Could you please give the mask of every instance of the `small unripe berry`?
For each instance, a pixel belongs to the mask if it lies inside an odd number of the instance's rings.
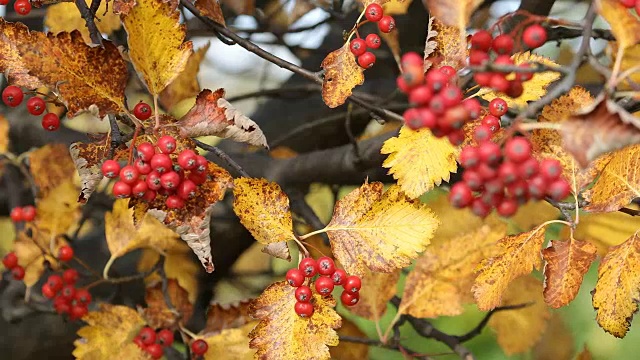
[[[317,262],[312,258],[308,257],[303,259],[302,259],[299,265],[299,269],[303,272],[304,276],[309,278],[315,276],[317,273]]]
[[[311,300],[312,296],[312,290],[307,286],[299,286],[295,291],[295,299],[301,302],[308,302]]]
[[[292,268],[287,271],[286,275],[286,279],[289,284],[290,285],[294,287],[298,287],[302,285],[305,279],[305,277],[304,273],[300,270],[296,268]]]

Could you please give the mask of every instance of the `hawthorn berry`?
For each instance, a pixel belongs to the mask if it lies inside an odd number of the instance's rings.
[[[151,202],[155,199],[157,195],[156,191],[151,190],[147,190],[144,195],[143,198],[146,202]]]
[[[473,134],[474,140],[475,140],[479,143],[481,143],[490,140],[491,137],[493,133],[490,127],[485,125],[478,125],[474,130],[474,136]]]
[[[161,175],[156,170],[153,171],[147,175],[145,180],[149,189],[155,191],[156,191],[162,188],[161,179]]]
[[[147,345],[144,349],[144,351],[152,357],[152,359],[160,359],[164,354],[163,349],[161,345],[156,343],[155,343]]]
[[[295,299],[301,302],[308,302],[311,300],[312,294],[312,289],[307,286],[299,286],[295,291]]]
[[[470,189],[474,191],[478,191],[482,189],[484,182],[484,181],[476,171],[470,170],[466,170],[466,168],[462,175],[462,178],[464,182],[468,185]]]
[[[365,39],[366,46],[369,48],[374,49],[378,49],[381,45],[381,41],[380,36],[374,33],[370,33],[372,34],[367,35]]]
[[[360,66],[365,69],[372,67],[375,64],[376,58],[374,54],[370,52],[366,52],[359,56],[358,55],[357,61]]]
[[[518,72],[520,73],[516,73],[516,79],[522,81],[527,81],[532,79],[533,77],[533,72]],[[524,63],[517,66],[524,68],[531,68],[531,65],[527,63]]]
[[[53,131],[57,130],[60,126],[60,120],[58,116],[54,113],[48,113],[43,116],[41,124],[44,129],[48,131]]]
[[[141,179],[139,179],[131,188],[131,195],[137,198],[141,198],[144,197],[148,189],[148,186],[145,180]]]
[[[500,55],[510,55],[513,49],[514,45],[514,40],[511,36],[506,34],[502,34],[494,38],[492,43],[492,47],[495,52]]]
[[[46,283],[47,286],[56,293],[60,291],[63,287],[65,282],[64,282],[62,277],[58,275],[54,274],[48,277]]]
[[[471,98],[463,101],[462,102],[463,107],[465,108],[468,114],[469,119],[475,119],[479,117],[482,109],[482,107],[479,101],[475,98]]]
[[[12,275],[15,280],[23,280],[25,275],[25,270],[22,266],[18,265],[11,269],[11,271]]]
[[[323,256],[318,259],[317,262],[318,273],[321,275],[332,275],[335,271],[335,264],[333,260],[329,257]]]
[[[208,345],[205,340],[199,339],[191,343],[191,352],[196,355],[198,356],[202,356],[203,355],[207,352],[208,348]]]
[[[531,155],[531,144],[526,138],[522,137],[515,137],[508,140],[505,145],[504,152],[507,158],[515,163],[522,163],[528,159]]]
[[[629,8],[633,8],[635,5],[637,1],[635,0],[619,0],[619,1],[624,7]]]
[[[517,181],[513,183],[508,185],[506,189],[507,190],[507,194],[515,198],[522,198],[527,196],[528,194],[528,185],[526,181],[522,180],[517,180]]]
[[[492,43],[493,39],[492,34],[485,30],[480,30],[475,33],[471,36],[470,43],[472,49],[479,50],[483,52],[488,52],[491,48]]]
[[[546,193],[548,180],[543,177],[542,175],[538,175],[529,180],[528,181],[528,193],[530,197],[537,200],[541,200],[545,198]]]
[[[0,5],[2,6],[6,6],[9,2],[9,0],[0,0]]]
[[[149,174],[152,170],[150,163],[146,162],[141,159],[137,159],[139,160],[136,160],[134,166],[139,173],[141,175],[145,175]]]
[[[490,78],[489,85],[493,89],[503,93],[507,91],[509,88],[510,82],[505,78],[504,74],[500,73],[493,73]]]
[[[415,52],[409,52],[404,54],[401,58],[401,66],[405,71],[409,68],[420,68],[420,71],[422,71],[423,63],[424,61],[422,56]]]
[[[102,163],[101,169],[103,176],[107,177],[108,178],[117,178],[120,172],[120,166],[118,162],[114,160],[107,160]]]
[[[152,158],[155,154],[155,149],[153,145],[150,143],[146,142],[139,145],[138,145],[136,149],[138,158],[146,162],[150,162]]]
[[[77,270],[73,269],[68,269],[63,272],[62,276],[62,280],[67,284],[75,284],[79,278],[79,274]]]
[[[477,198],[472,202],[471,206],[471,210],[473,214],[481,218],[483,218],[487,216],[491,211],[491,207],[484,202],[483,202],[481,198]]]
[[[41,291],[43,296],[48,299],[52,299],[56,296],[56,292],[50,287],[48,283],[45,283],[42,287]]]
[[[336,269],[332,275],[331,274],[331,278],[333,281],[334,285],[342,285],[345,283],[347,276],[347,272],[342,269]]]
[[[303,302],[297,301],[294,307],[295,311],[299,316],[304,318],[312,316],[314,309],[312,304],[308,302]]]
[[[171,158],[167,154],[161,153],[157,153],[152,157],[150,162],[151,168],[160,174],[164,174],[164,173],[173,170],[173,164]]]
[[[174,152],[177,146],[176,141],[173,137],[168,135],[164,135],[158,139],[157,144],[158,148],[160,149],[163,154],[169,154]]]
[[[75,296],[76,290],[74,286],[69,284],[70,285],[64,285],[61,291],[60,292],[60,296],[65,298],[69,300],[73,300],[74,296]]]
[[[382,6],[376,3],[372,3],[367,6],[367,7],[365,11],[365,15],[366,19],[372,22],[377,22],[381,20],[383,16],[383,10]]]
[[[425,77],[426,82],[433,92],[439,92],[446,87],[449,82],[449,79],[447,75],[435,69],[433,69],[428,71]]]
[[[540,162],[540,175],[545,179],[549,181],[553,181],[559,179],[562,173],[562,166],[558,160],[554,159],[545,159]]]
[[[636,13],[639,14],[640,14],[640,1],[638,1],[636,0],[635,9]]]
[[[480,160],[485,163],[489,165],[496,165],[500,162],[502,154],[501,151],[500,146],[490,141],[487,141],[480,144],[478,148],[478,152]]]
[[[192,180],[186,179],[185,178],[178,186],[176,193],[178,196],[185,200],[195,197],[195,196],[197,192],[197,186]]]
[[[530,157],[521,164],[520,164],[518,169],[519,171],[520,177],[524,179],[529,179],[533,177],[538,174],[539,168],[539,162],[534,158]]]
[[[538,24],[534,24],[529,26],[524,30],[523,35],[523,41],[528,47],[532,48],[536,48],[542,46],[547,40],[547,33],[544,27]]]
[[[474,81],[480,86],[486,87],[491,85],[491,80],[493,77],[493,73],[489,72],[478,72],[473,75]]]
[[[349,46],[351,53],[357,57],[358,57],[366,52],[367,48],[367,44],[366,44],[365,40],[364,40],[360,38],[355,38],[350,42],[350,46]]]
[[[2,95],[3,102],[10,107],[17,107],[23,101],[24,95],[22,91],[19,87],[11,85],[12,86],[8,86],[3,90]]]
[[[519,80],[513,80],[509,81],[509,86],[506,92],[507,96],[514,98],[518,98],[519,97],[523,94],[524,90],[522,82]]]
[[[429,109],[436,115],[441,115],[445,113],[446,109],[445,101],[442,96],[439,94],[433,97],[429,105]],[[435,133],[433,134],[437,136]]]
[[[508,109],[508,106],[505,100],[501,98],[494,98],[489,104],[488,109],[491,115],[492,115],[499,118],[500,117],[507,113]]]
[[[485,181],[491,180],[497,176],[497,169],[492,166],[491,166],[484,162],[481,162],[477,167],[476,169],[475,169],[482,180]]]
[[[474,168],[476,166],[480,163],[480,158],[478,148],[473,146],[466,146],[461,150],[459,161],[462,167],[466,169]]]
[[[174,334],[171,330],[167,329],[163,329],[158,332],[157,333],[157,340],[162,346],[169,347],[173,344],[174,340]]]
[[[512,183],[519,179],[519,169],[517,165],[509,161],[506,161],[499,165],[498,171],[498,175],[503,181],[507,185]]]
[[[409,102],[415,104],[419,105],[423,105],[427,104],[432,99],[433,93],[430,87],[426,85],[420,85],[410,91],[409,96]]]
[[[490,114],[486,114],[481,121],[481,124],[487,126],[491,129],[492,133],[496,133],[501,127],[500,118]]]
[[[24,221],[23,207],[15,207],[11,210],[10,215],[11,220],[16,223],[19,222]]]
[[[67,245],[65,245],[61,247],[60,248],[58,252],[58,256],[57,256],[60,261],[67,262],[71,260],[74,256],[74,249]]]
[[[160,179],[162,187],[168,190],[172,190],[176,188],[180,183],[181,181],[180,176],[177,172],[173,171],[169,171],[169,172],[162,174]]]
[[[208,161],[204,156],[198,155],[197,154],[196,160],[197,166],[195,169],[196,172],[200,174],[204,174],[207,170],[208,166]]]
[[[458,182],[452,186],[449,195],[449,200],[453,207],[462,208],[466,207],[470,205],[473,199],[473,195],[471,190],[469,186],[464,182]]]
[[[330,294],[333,290],[334,288],[334,284],[332,279],[328,277],[320,276],[322,277],[317,278],[315,282],[315,288],[318,293],[322,295],[326,295]]]
[[[359,291],[361,287],[361,280],[358,276],[352,275],[346,278],[344,286],[345,291],[355,293]]]
[[[449,77],[450,79],[455,77],[457,74],[457,73],[456,69],[450,66],[443,66],[439,68],[438,69],[438,70]]]
[[[45,111],[46,107],[45,101],[41,98],[36,96],[37,97],[31,97],[28,101],[27,99],[26,106],[28,111],[31,115],[38,116],[42,114]]]
[[[144,349],[145,346],[144,345],[142,342],[141,338],[139,335],[135,337],[134,338],[132,342],[142,349]]]
[[[152,110],[149,104],[143,102],[139,102],[139,103],[135,105],[133,112],[134,116],[140,120],[145,120],[149,118],[152,114]]]
[[[134,185],[138,180],[140,174],[136,168],[136,167],[129,165],[127,165],[120,170],[119,177],[120,181],[121,181],[129,185]]]
[[[300,269],[296,268],[292,268],[287,271],[286,275],[286,279],[289,284],[290,285],[294,287],[298,287],[302,285],[305,279],[305,275],[304,274]]]
[[[340,298],[342,303],[346,306],[352,306],[356,305],[359,301],[359,293],[357,292],[350,292],[346,290],[344,290],[341,294]]]
[[[547,195],[556,201],[560,201],[569,196],[571,190],[569,184],[563,179],[558,179],[549,184],[547,190]]]
[[[118,198],[118,199],[131,197],[132,189],[130,185],[122,181],[117,181],[113,186],[112,192],[114,197]]]
[[[312,258],[311,257],[307,257],[307,258],[302,259],[298,267],[305,277],[312,277],[316,275],[318,270],[317,266],[317,262]]]
[[[18,258],[15,252],[9,252],[3,257],[2,262],[3,266],[7,269],[12,269],[18,265]]]
[[[166,202],[165,201],[166,205],[169,209],[179,209],[184,207],[185,203],[183,199],[176,195],[171,195],[167,197]]]
[[[34,220],[36,215],[36,210],[34,206],[32,205],[27,205],[22,208],[23,216],[23,221],[30,222]]]
[[[55,310],[58,314],[62,314],[69,313],[71,309],[71,304],[69,300],[61,296],[58,296],[54,298],[54,300],[53,305]]]
[[[144,345],[149,345],[155,343],[156,339],[156,333],[152,328],[147,326],[142,328],[139,333],[138,336],[140,336],[141,340]]]
[[[490,59],[489,55],[486,52],[478,50],[471,50],[469,54],[469,64],[475,66],[480,66],[489,61]]]
[[[80,319],[85,316],[88,312],[88,309],[86,305],[76,303],[75,305],[71,307],[70,315],[70,319]]]
[[[31,3],[27,0],[17,0],[14,4],[14,8],[15,12],[23,16],[29,14],[32,8]]]
[[[178,155],[177,160],[177,161],[181,168],[185,170],[189,170],[193,169],[198,165],[197,162],[197,155],[193,150],[189,149],[185,149]]]
[[[452,107],[458,104],[462,101],[463,95],[461,91],[458,87],[452,86],[448,86],[441,91],[441,95],[444,101],[446,107]]]
[[[379,30],[383,32],[384,33],[389,33],[393,30],[395,29],[395,22],[393,18],[393,17],[386,15],[379,20],[378,24]]]

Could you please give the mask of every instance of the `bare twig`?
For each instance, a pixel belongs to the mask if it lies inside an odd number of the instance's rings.
[[[99,45],[102,45],[102,36],[96,25],[95,20],[95,13],[89,8],[84,0],[75,0],[76,7],[77,7],[83,19],[85,20],[86,26],[89,32],[92,43]],[[92,2],[92,6],[96,5]],[[97,3],[99,7],[99,0]]]
[[[457,337],[460,342],[466,342],[479,335],[486,326],[492,315],[498,312],[506,310],[514,310],[523,308],[532,305],[531,303],[526,303],[524,304],[520,304],[498,307],[488,312],[480,323],[473,329],[467,333],[462,335],[458,336]]]
[[[198,147],[213,153],[235,170],[243,177],[250,177],[250,175],[236,162],[223,151],[217,147],[209,145],[200,141],[196,139],[193,139]]]

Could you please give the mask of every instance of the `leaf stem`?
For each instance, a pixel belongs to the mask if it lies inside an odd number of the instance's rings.
[[[325,228],[313,231],[304,235],[298,236],[299,240],[304,240],[312,236],[327,232],[330,230],[326,227]]]

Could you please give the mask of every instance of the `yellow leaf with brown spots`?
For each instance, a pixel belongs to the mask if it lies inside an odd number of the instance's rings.
[[[208,345],[208,349],[203,358],[205,360],[250,360],[254,359],[255,351],[249,347],[249,335],[258,322],[253,321],[240,327],[227,329],[221,331],[216,333],[206,333],[201,335],[201,338],[206,341]]]
[[[226,27],[226,24],[220,4],[218,0],[195,0],[194,6],[199,10],[201,14]]]
[[[30,237],[24,232],[19,233],[13,246],[13,250],[16,254],[18,258],[18,262],[25,270],[25,276],[23,281],[28,288],[34,285],[40,280],[43,273],[50,267],[55,271],[60,267],[57,258],[58,250],[62,247],[69,244],[60,236],[50,236],[50,234],[42,232],[33,231]]]
[[[509,218],[508,223],[515,225],[519,231],[528,231],[546,221],[558,219],[560,215],[560,211],[546,201],[531,201],[524,204],[520,205],[516,214]]]
[[[180,12],[169,3],[159,0],[137,0],[137,5],[126,15],[122,15],[122,21],[128,35],[129,57],[139,75],[152,95],[158,95],[184,70],[191,55],[193,46],[191,41],[184,42],[186,34],[186,26],[180,23]]]
[[[46,197],[53,189],[70,180],[75,176],[75,167],[66,145],[62,144],[48,144],[29,153],[29,161],[30,171],[34,181],[39,190],[39,196]]]
[[[75,167],[80,177],[81,185],[81,191],[78,197],[78,202],[85,204],[103,178],[104,178],[101,169],[102,164],[109,153],[110,147],[110,136],[106,135],[101,139],[96,140],[98,141],[88,143],[80,142],[72,143],[69,148],[69,152],[73,161]]]
[[[559,308],[566,305],[572,301],[578,293],[584,277],[591,264],[595,259],[597,254],[597,248],[592,244],[588,242],[572,239],[565,241],[557,240],[551,241],[551,245],[547,248],[543,249],[542,253],[546,264],[544,271],[545,276],[544,299],[547,304],[554,308]]]
[[[73,356],[77,359],[84,360],[106,360],[114,358],[132,360],[149,360],[148,355],[132,341],[145,324],[144,320],[134,309],[120,305],[113,305],[104,303],[99,305],[99,310],[89,312],[82,320],[88,324],[78,330],[79,339],[74,342]]]
[[[571,331],[568,327],[560,312],[553,312],[548,322],[547,328],[533,350],[533,359],[538,360],[573,360],[575,352],[574,348],[575,340]]]
[[[617,41],[623,48],[627,48],[640,42],[640,21],[625,7],[617,0],[597,0],[596,3],[598,13],[608,22],[611,27],[611,30]]]
[[[407,266],[426,248],[440,223],[435,214],[425,205],[418,200],[411,199],[402,193],[399,186],[393,185],[383,195],[383,184],[378,182],[364,184],[351,192],[336,203],[332,219],[325,229],[329,237],[334,255],[349,274],[364,276],[367,267],[370,271],[390,273],[397,269]]]
[[[383,3],[384,15],[403,15],[407,13],[409,7],[414,0],[391,0]]]
[[[581,213],[577,227],[574,234],[575,238],[583,239],[592,243],[598,248],[598,255],[605,256],[611,246],[619,245],[632,236],[640,227],[640,217],[636,216],[631,216],[621,212],[611,212],[609,213]],[[565,227],[561,236],[569,237],[570,233],[569,229]]]
[[[433,22],[433,30],[437,32],[437,34],[434,40],[437,44],[435,52],[431,54],[431,58],[435,58],[438,66],[450,66],[457,70],[459,70],[467,65],[468,50],[467,49],[466,33],[461,31],[458,27],[445,25],[436,18]]]
[[[640,237],[636,233],[622,244],[611,247],[598,268],[598,278],[595,289],[592,293],[592,304],[597,313],[596,320],[605,331],[619,338],[623,338],[629,329],[633,316],[638,309],[637,299],[640,298]]]
[[[73,183],[71,178],[70,178],[50,191],[45,197],[37,200],[36,205],[36,217],[33,224],[37,227],[39,233],[55,236],[65,234],[72,228],[81,217],[81,213],[80,204],[76,201],[78,189]]]
[[[297,315],[294,309],[296,301],[294,294],[295,288],[291,287],[285,280],[271,285],[251,304],[251,315],[260,321],[256,327],[249,334],[251,348],[257,350],[255,357],[266,360],[330,359],[329,346],[337,346],[339,341],[336,331],[341,325],[341,318],[333,308],[336,304],[332,297],[323,297],[314,293],[311,302],[315,310],[311,317],[303,318]]]
[[[10,126],[8,121],[4,116],[0,115],[0,153],[5,153],[8,151],[9,141],[9,126]]]
[[[91,43],[90,35],[85,22],[74,2],[61,2],[47,7],[44,22],[49,31],[55,34],[61,32],[70,32],[74,30],[80,31],[86,43]],[[99,9],[95,12],[95,23],[99,31],[104,34],[110,35],[115,31],[119,30],[122,26],[119,16],[115,14],[111,11],[107,11],[107,2],[105,1],[100,3]]]
[[[447,0],[423,0],[423,2],[433,16],[446,25],[456,27],[463,31],[465,30],[473,12],[483,1],[481,0],[459,0],[454,2]]]
[[[450,239],[428,248],[425,252],[417,261],[415,267],[407,277],[401,302],[399,312],[422,318],[434,318],[440,316],[453,316],[462,314],[464,310],[463,305],[473,301],[471,294],[471,288],[475,279],[475,270],[478,264],[486,258],[497,255],[500,251],[497,242],[506,235],[506,225],[498,224],[493,226],[485,225],[460,236]]]
[[[501,248],[501,254],[483,260],[478,267],[478,275],[472,289],[473,295],[480,310],[487,311],[500,305],[504,292],[512,281],[521,276],[529,274],[535,269],[542,269],[541,248],[545,239],[545,226],[540,226],[531,231],[502,238],[498,243]]]
[[[450,180],[450,173],[458,171],[456,159],[460,151],[445,138],[436,138],[428,128],[414,131],[403,125],[398,136],[386,140],[381,150],[381,154],[389,154],[382,167],[389,168],[389,172],[397,181],[403,192],[411,198],[416,198],[444,182]]]
[[[383,273],[367,271],[366,275],[363,276],[362,288],[360,290],[360,301],[354,306],[348,307],[349,311],[361,317],[374,321],[378,321],[386,312],[387,308],[387,304],[392,297],[396,295],[397,291],[397,284],[400,277],[400,268],[390,273]]]
[[[255,320],[250,315],[250,307],[251,301],[244,301],[234,304],[226,304],[224,305],[215,303],[209,306],[207,313],[206,325],[203,332],[207,333],[212,332],[219,332],[226,329],[231,329],[240,327]]]
[[[162,106],[167,109],[171,109],[176,105],[185,99],[195,97],[200,91],[200,85],[197,78],[201,63],[210,47],[210,43],[207,43],[206,45],[193,52],[190,56],[184,69],[160,94],[159,101]],[[217,0],[209,0],[214,2]]]
[[[509,107],[526,107],[528,101],[536,101],[546,94],[548,86],[560,77],[560,73],[555,71],[545,71],[534,73],[532,79],[523,83],[523,92],[521,96],[517,98],[512,98],[502,93],[494,91],[489,88],[483,88],[479,91],[478,95],[485,100],[490,101],[495,98],[499,97],[505,100]],[[515,65],[530,63],[540,63],[552,67],[560,66],[546,57],[528,52],[524,53],[517,53],[511,56]],[[506,78],[516,77],[512,73]]]
[[[364,69],[357,64],[355,56],[349,49],[349,43],[345,43],[345,45],[329,54],[323,61],[321,65],[325,71],[322,88],[322,96],[325,103],[329,108],[334,108],[343,104],[352,93],[353,87],[364,84]]]
[[[353,343],[345,341],[341,341],[336,347],[331,347],[330,350],[331,358],[339,360],[358,360],[369,359],[369,346],[365,344]],[[342,321],[342,326],[337,331],[339,336],[350,336],[360,338],[367,338],[367,335],[352,322],[345,318]]]
[[[10,23],[5,21],[4,18],[0,18],[0,71],[7,75],[9,83],[15,85],[31,89],[35,89],[43,86],[41,80],[29,73],[29,69],[18,48],[18,44],[30,41],[31,37],[29,30],[25,25],[18,23]]]
[[[293,223],[288,198],[278,184],[263,179],[249,178],[239,178],[234,181],[234,199],[233,208],[240,221],[249,231],[257,241],[265,245],[279,242],[292,240],[296,238],[293,232]]]
[[[542,282],[531,276],[526,276],[515,280],[508,288],[505,293],[501,306],[531,304],[520,309],[503,310],[494,314],[488,322],[489,327],[493,329],[496,333],[498,343],[507,356],[528,351],[535,345],[542,336],[547,327],[547,323],[551,315],[542,297]],[[526,328],[526,336],[523,336],[522,330]]]
[[[187,291],[181,287],[175,279],[168,278],[166,292],[171,302],[171,309],[165,301],[165,292],[162,288],[162,281],[158,282],[152,286],[146,288],[145,298],[146,308],[140,310],[141,314],[151,328],[166,328],[177,329],[178,325],[184,325],[191,317],[193,313],[193,305],[189,299]]]

